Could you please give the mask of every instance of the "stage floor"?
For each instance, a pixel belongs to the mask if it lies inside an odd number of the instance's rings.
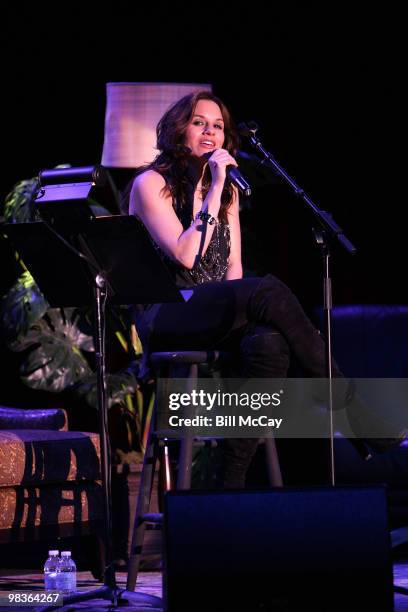
[[[36,590],[43,590],[43,574],[35,573],[31,570],[0,570],[0,591]],[[136,589],[138,593],[144,593],[162,597],[162,577],[161,572],[155,571],[151,572],[140,572]],[[75,610],[89,610],[98,611],[120,609],[112,608],[110,602],[94,599],[89,601],[53,609],[63,612]],[[394,584],[408,588],[408,559],[394,562]],[[78,590],[88,590],[97,588],[101,584],[92,577],[91,572],[78,572],[77,576],[78,584]],[[395,605],[395,612],[408,612],[408,596],[396,593],[394,597]],[[129,610],[140,612],[152,611],[153,608],[141,605],[135,607],[120,607],[121,611]],[[120,588],[125,588],[127,575],[125,572],[116,572],[117,583]],[[13,606],[14,612],[31,610],[35,608]]]

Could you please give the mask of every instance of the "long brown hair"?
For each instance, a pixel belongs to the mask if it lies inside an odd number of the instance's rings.
[[[202,91],[186,95],[170,107],[160,120],[156,128],[157,138],[157,148],[160,152],[154,161],[136,171],[136,176],[147,170],[152,169],[162,175],[166,183],[164,189],[173,198],[173,205],[179,209],[185,207],[188,201],[189,186],[188,170],[191,159],[191,153],[184,143],[186,130],[194,114],[195,108],[199,100],[210,100],[216,103],[220,108],[224,124],[224,134],[225,138],[223,146],[232,156],[236,155],[239,142],[238,134],[229,111],[223,102],[215,95],[207,91]],[[221,198],[220,217],[223,222],[227,222],[227,211],[232,203],[234,191],[230,182],[226,181]],[[207,165],[202,182],[202,194],[204,199],[209,189],[211,182],[211,173]]]

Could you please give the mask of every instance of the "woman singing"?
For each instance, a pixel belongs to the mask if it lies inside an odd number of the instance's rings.
[[[227,167],[236,165],[238,138],[229,112],[220,99],[207,91],[184,96],[166,112],[157,126],[157,147],[160,152],[153,162],[138,172],[130,194],[129,213],[138,217],[143,223],[172,273],[179,288],[194,287],[193,297],[187,303],[161,304],[146,308],[137,318],[138,331],[150,350],[197,350],[224,349],[234,354],[238,362],[241,376],[257,378],[283,378],[287,375],[290,353],[294,355],[309,375],[325,378],[325,342],[307,317],[297,299],[284,283],[273,276],[242,278],[241,245],[238,192],[228,178]],[[227,439],[225,443],[225,466],[223,481],[224,487],[239,488],[244,486],[246,473],[257,446],[257,439]],[[347,407],[350,422],[355,433],[361,431],[360,420],[361,403],[350,389],[342,374],[334,363],[333,376],[341,380],[336,397],[337,407]],[[382,451],[386,440],[377,440]]]

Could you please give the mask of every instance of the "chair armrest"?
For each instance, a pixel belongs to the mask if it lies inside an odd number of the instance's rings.
[[[25,429],[52,430],[68,430],[66,410],[60,408],[44,409],[23,409],[0,406],[0,429],[6,430]]]

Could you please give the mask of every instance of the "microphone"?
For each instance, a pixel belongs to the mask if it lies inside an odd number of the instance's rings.
[[[238,167],[232,165],[228,165],[226,169],[226,174],[229,179],[244,195],[248,197],[251,195],[252,191],[251,187],[238,168]],[[203,154],[203,157],[208,160],[211,156],[213,151]]]
[[[249,184],[241,173],[237,166],[228,165],[226,171],[228,177],[231,181],[245,196],[249,197],[252,191]]]

